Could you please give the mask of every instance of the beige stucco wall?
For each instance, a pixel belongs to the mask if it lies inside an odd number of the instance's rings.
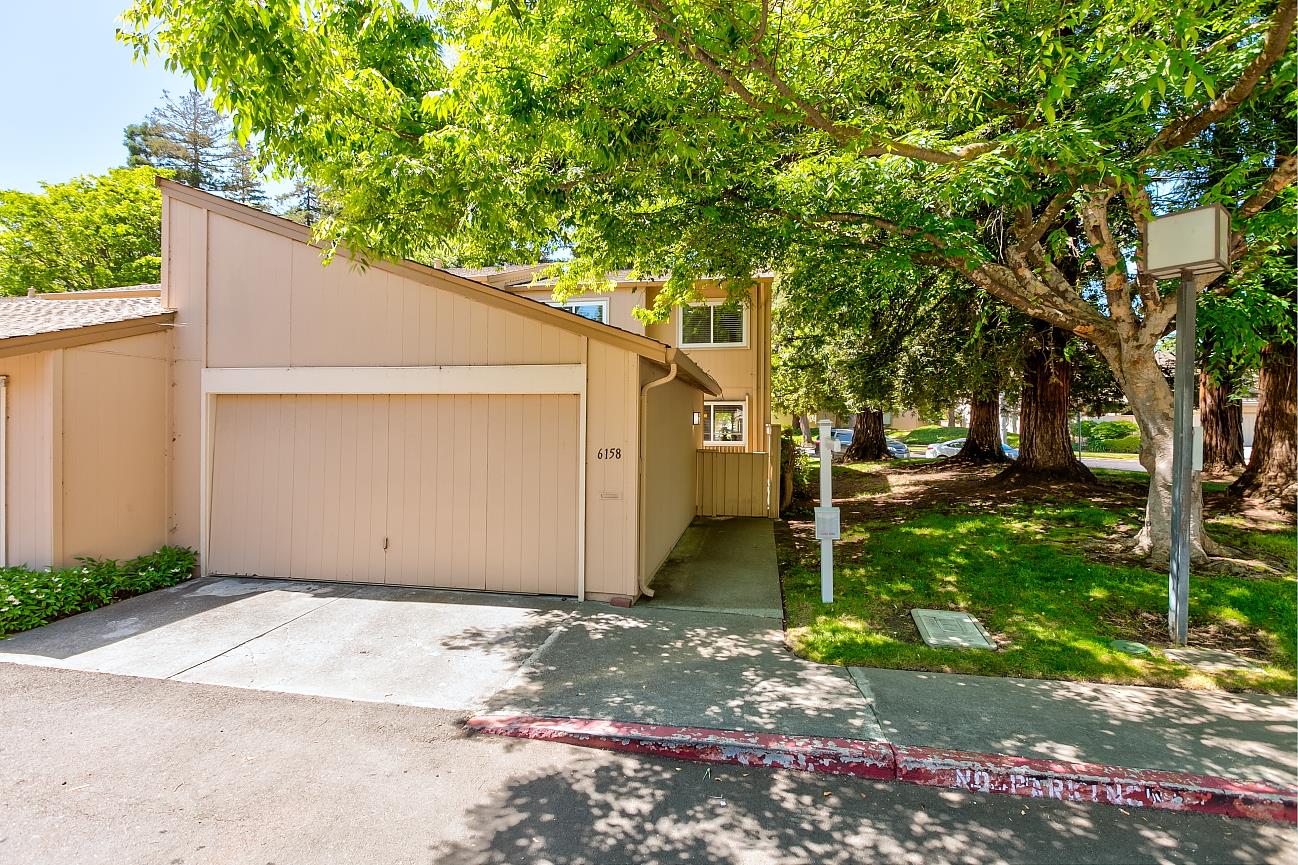
[[[69,565],[79,556],[129,558],[155,550],[166,542],[166,530],[169,333],[161,332],[71,348],[63,351],[61,441],[62,461],[61,552],[56,558]]]
[[[55,434],[56,382],[62,357],[58,350],[0,358],[0,374],[7,377],[7,411],[5,421],[6,467],[5,500],[6,564],[45,567],[54,562],[55,464]]]
[[[696,505],[696,451],[700,428],[693,424],[693,413],[702,410],[703,396],[698,390],[678,380],[649,389],[645,399],[644,477],[646,506],[641,568],[647,578],[652,578],[694,517]],[[662,372],[644,362],[641,376],[650,380],[662,377]]]
[[[767,425],[770,421],[770,280],[760,280],[754,285],[746,311],[748,333],[747,346],[740,348],[685,348],[690,357],[719,383],[723,390],[722,396],[714,399],[748,402],[746,451],[767,451]],[[648,337],[679,346],[679,309],[674,309],[666,322],[648,325],[645,332]],[[705,298],[725,298],[726,292],[716,282],[701,282],[700,291]],[[652,304],[656,290],[651,289],[647,301]]]

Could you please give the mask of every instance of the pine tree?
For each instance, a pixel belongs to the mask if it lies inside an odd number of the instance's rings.
[[[319,189],[309,181],[299,179],[294,182],[294,190],[276,197],[282,208],[281,215],[294,221],[310,226],[320,219],[322,207]]]
[[[124,143],[128,150],[128,166],[146,165],[173,171],[176,181],[205,190],[219,191],[225,178],[232,130],[228,121],[200,91],[191,90],[179,97],[174,97],[164,90],[162,104],[149,113],[143,122],[129,125],[124,129]]]
[[[243,204],[259,208],[265,209],[269,199],[261,185],[257,162],[258,152],[251,143],[241,145],[236,141],[232,141],[227,152],[228,166],[221,189],[225,197]]]

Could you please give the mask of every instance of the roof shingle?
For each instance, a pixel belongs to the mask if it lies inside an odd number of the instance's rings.
[[[159,297],[99,297],[46,299],[38,295],[33,297],[0,297],[0,339],[30,336],[159,315],[166,312]]]

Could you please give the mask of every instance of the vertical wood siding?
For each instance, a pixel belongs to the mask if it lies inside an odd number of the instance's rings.
[[[286,396],[221,396],[216,401],[210,572],[548,594],[577,593],[577,397],[548,395],[360,395]]]
[[[43,567],[54,564],[54,478],[55,444],[53,425],[53,408],[55,396],[54,351],[0,358],[0,375],[7,376],[6,458],[7,468],[5,496],[7,559],[3,564]]]
[[[581,361],[582,336],[376,268],[361,270],[341,256],[325,267],[316,248],[209,212],[207,365],[214,367],[301,366],[377,366],[572,363]]]
[[[693,412],[702,410],[702,393],[696,389],[678,380],[649,390],[646,401],[644,477],[646,503],[642,573],[651,578],[665,560],[695,515],[696,499],[696,429],[692,420]],[[651,378],[661,378],[661,371],[655,369]],[[641,367],[652,367],[646,361]]]
[[[65,349],[62,376],[62,473],[61,564],[71,565],[77,556],[129,558],[155,550],[166,542],[166,467],[168,448],[168,333],[156,333]]]
[[[723,390],[723,396],[707,399],[747,401],[747,432],[745,445],[739,449],[748,452],[766,451],[768,446],[766,425],[770,422],[770,284],[762,281],[752,289],[751,304],[747,311],[748,345],[741,348],[717,348],[685,349],[691,358],[720,384]],[[649,325],[644,329],[647,336],[672,345],[678,345],[679,310],[674,308],[666,321]],[[704,281],[699,284],[700,294],[706,298],[723,298],[726,292],[715,282]],[[659,289],[651,289],[645,303],[652,304]]]
[[[769,500],[768,488],[769,458],[768,453],[747,453],[719,452],[706,449],[697,451],[698,497],[698,514],[705,516],[768,516]]]
[[[598,595],[636,596],[638,527],[639,358],[633,354],[592,340],[589,344],[587,395],[586,477],[587,481],[586,586],[588,592]],[[607,456],[610,449],[618,449],[620,457],[599,459],[601,450]]]

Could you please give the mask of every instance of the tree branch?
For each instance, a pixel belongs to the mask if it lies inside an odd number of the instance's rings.
[[[656,34],[711,72],[737,96],[754,110],[778,115],[786,112],[779,106],[762,100],[716,55],[701,46],[697,38],[676,26],[674,12],[660,0],[633,0],[636,6],[652,19]],[[795,107],[806,125],[825,132],[841,144],[852,143],[864,137],[861,129],[836,122],[818,106],[801,96],[781,77],[768,56],[753,44],[753,58],[745,63],[744,67],[763,76],[781,96]],[[971,159],[995,149],[998,144],[985,141],[974,142],[948,151],[929,148],[892,139],[871,136],[867,147],[860,151],[863,156],[873,157],[893,154],[920,161],[936,164],[947,164]]]
[[[1294,28],[1298,0],[1282,0],[1273,18],[1260,52],[1231,86],[1222,91],[1216,99],[1191,116],[1178,120],[1165,126],[1142,152],[1141,157],[1156,155],[1182,146],[1219,119],[1227,115],[1245,101],[1266,72],[1283,57]]]
[[[1107,206],[1114,192],[1110,191],[1094,191],[1081,211],[1083,229],[1094,250],[1103,270],[1103,283],[1111,319],[1126,325],[1134,324],[1134,315],[1131,304],[1130,282],[1127,273],[1126,262],[1111,234],[1108,223]]]

